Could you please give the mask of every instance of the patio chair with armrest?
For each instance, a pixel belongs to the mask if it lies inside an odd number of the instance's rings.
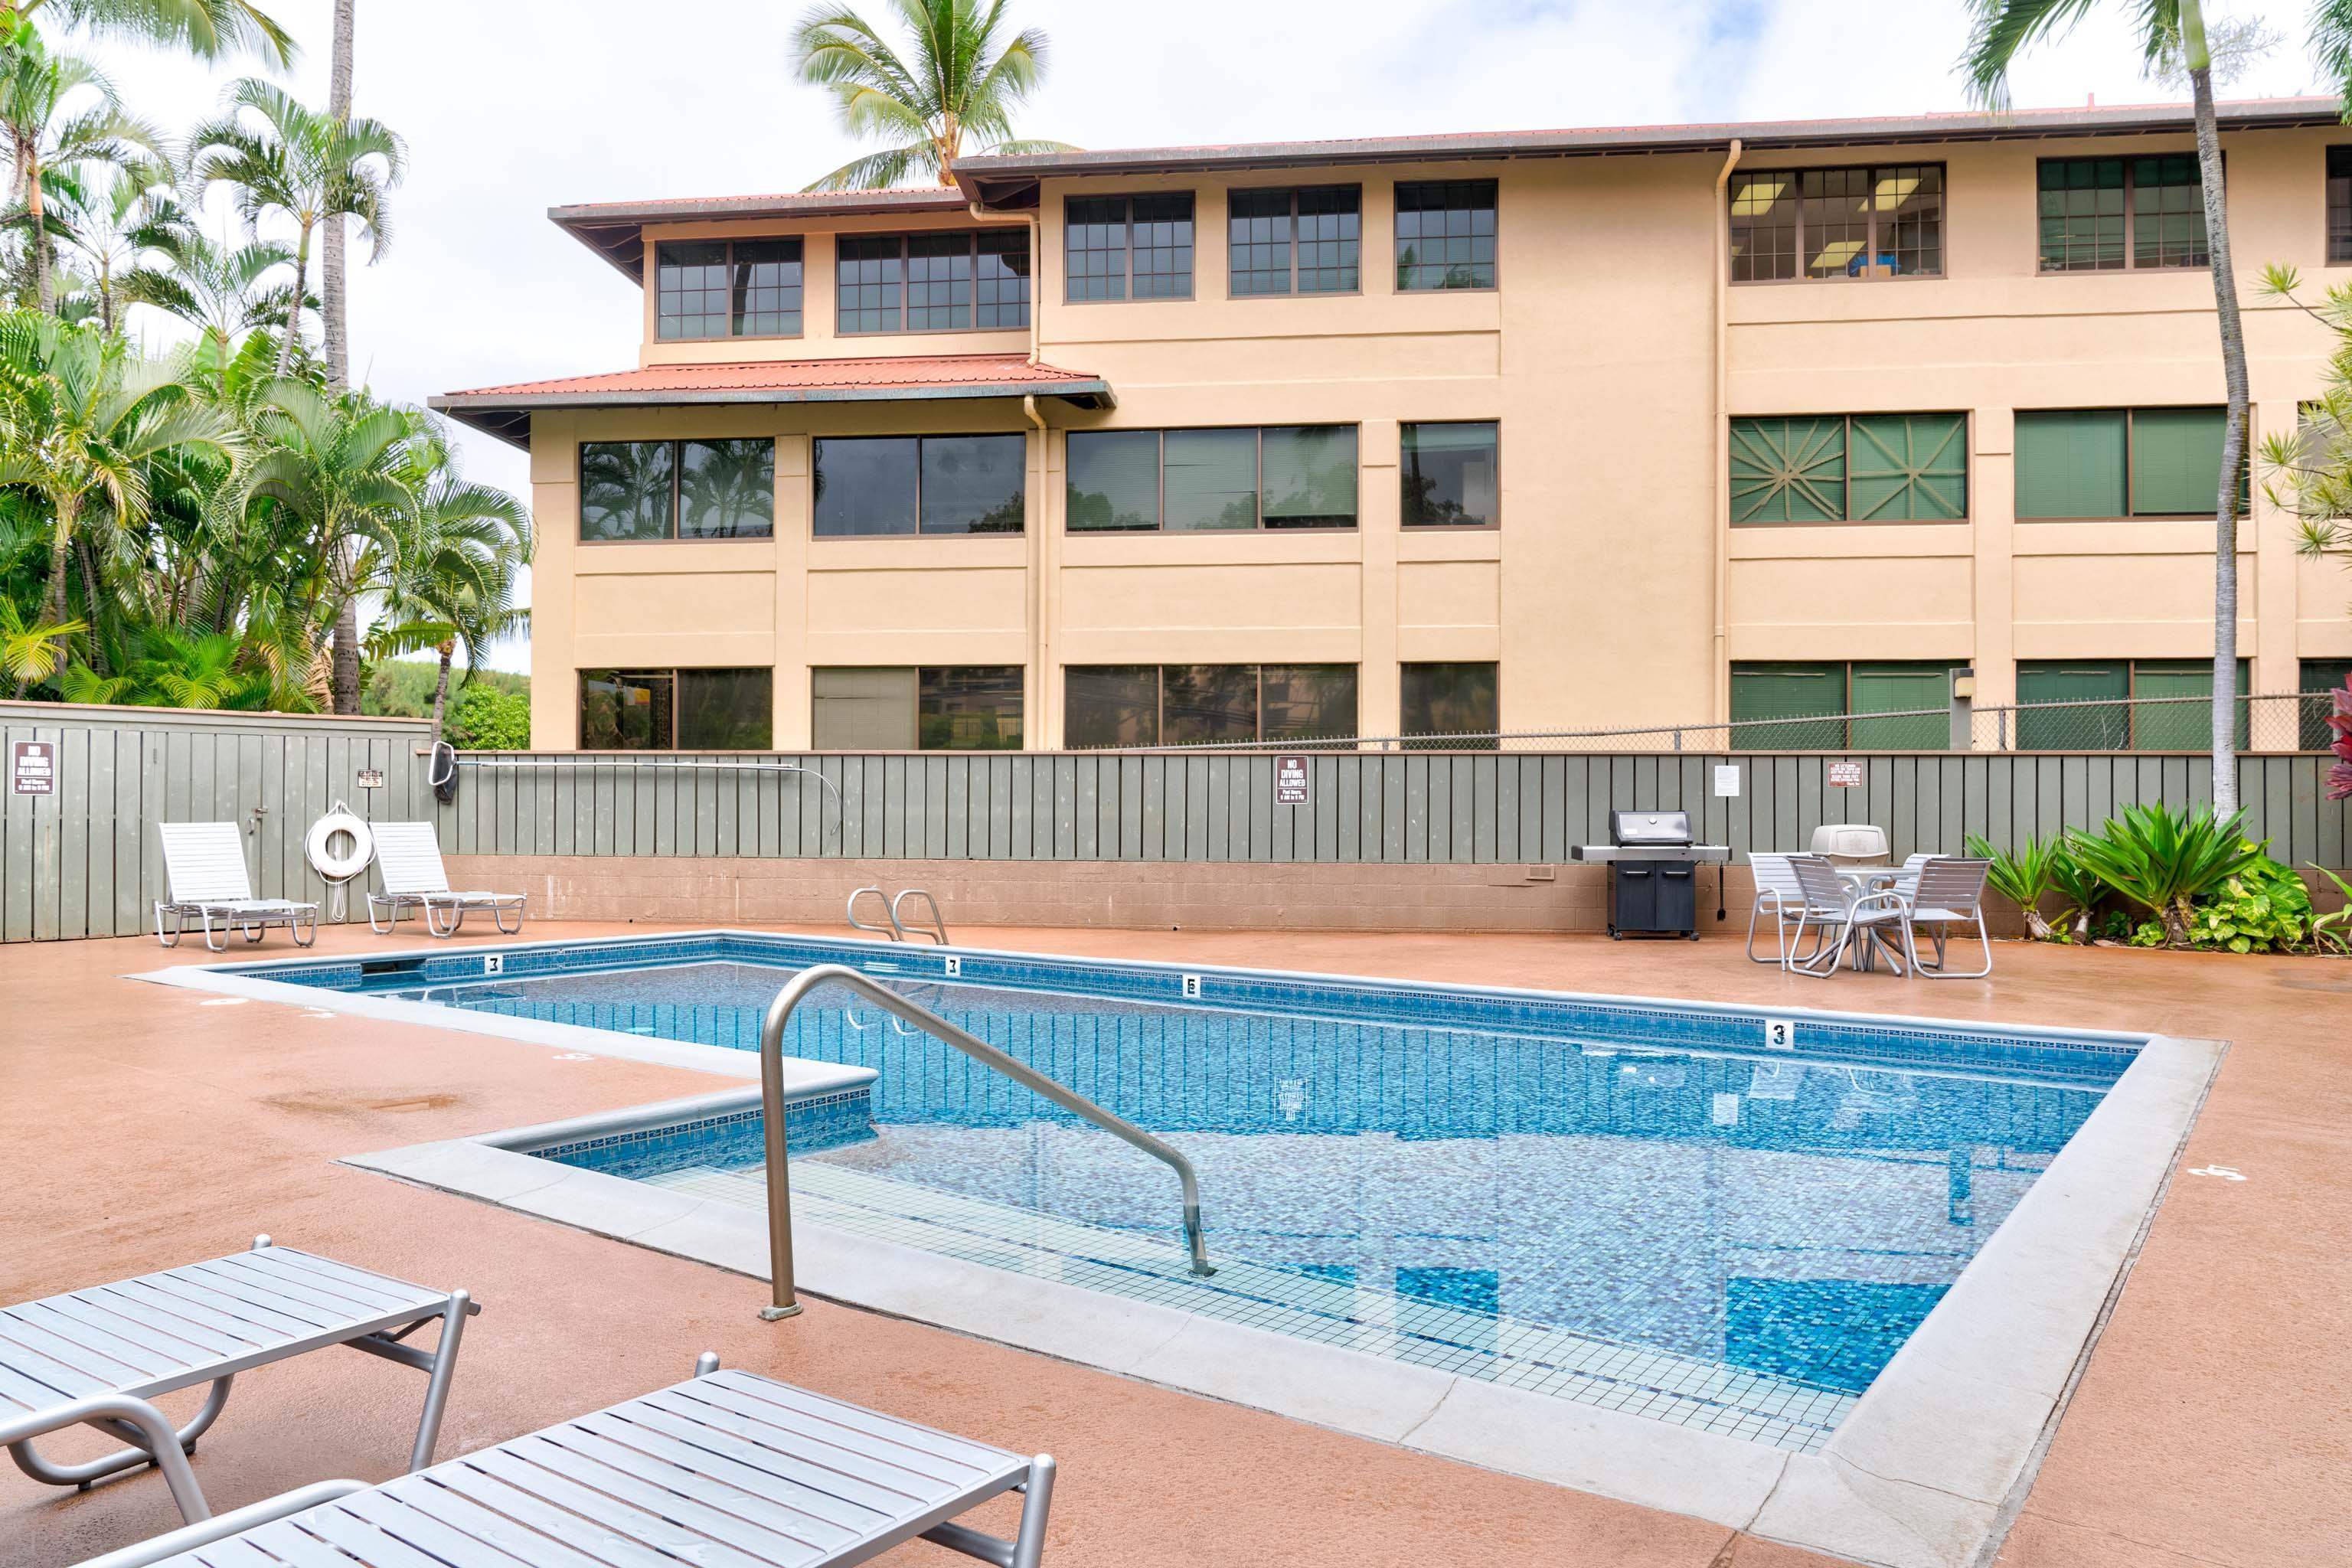
[[[1937,857],[1927,859],[1911,888],[1905,894],[1904,942],[1914,970],[1929,978],[1979,978],[1990,974],[1993,961],[1982,907],[1991,863],[1984,859]],[[1983,952],[1981,968],[1957,971],[1948,968],[1947,941],[1956,927],[1963,934],[1972,925]],[[1924,929],[1929,937],[1934,957],[1932,962],[1920,955],[1916,936]]]
[[[1801,942],[1809,928],[1816,933],[1816,945],[1810,957],[1790,959],[1789,969],[1815,977],[1828,977],[1858,942],[1874,944],[1900,975],[1904,971],[1903,925],[1906,905],[1901,895],[1890,889],[1859,892],[1849,889],[1828,858],[1816,855],[1791,855],[1788,858],[1802,897],[1801,913],[1793,941]]]
[[[1802,889],[1789,865],[1789,854],[1752,852],[1749,857],[1756,890],[1747,938],[1747,956],[1754,962],[1789,967],[1795,953],[1789,939],[1790,925],[1801,922],[1804,902]],[[1774,920],[1777,953],[1760,957],[1755,949],[1759,924],[1768,914]],[[1822,937],[1816,931],[1816,950]]]

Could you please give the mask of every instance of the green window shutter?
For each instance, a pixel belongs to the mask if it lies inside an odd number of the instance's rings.
[[[1951,521],[1967,516],[1967,420],[1963,415],[1854,416],[1851,421],[1851,508],[1853,521]]]
[[[2116,518],[2126,516],[2125,413],[2121,410],[2019,412],[2015,419],[2015,514],[2019,520]]]
[[[2211,745],[2212,669],[2210,660],[2137,660],[2134,668],[2134,696],[2140,699],[2205,698],[2205,701],[2152,701],[2135,707],[2131,750],[2206,752]],[[2236,744],[2242,751],[2251,747],[2251,703],[2242,700],[2237,705]],[[2247,690],[2248,660],[2238,660],[2237,689],[2242,695]]]
[[[2129,728],[2129,710],[2121,700],[2130,695],[2131,673],[2127,661],[2023,661],[2018,670],[2017,747],[2021,751],[2125,750]],[[2034,711],[2032,703],[2102,702],[2102,705]]]
[[[1845,745],[1844,723],[1832,716],[1844,713],[1846,702],[1844,665],[1778,662],[1734,664],[1731,673],[1731,746],[1736,750],[1838,750]]]
[[[2352,659],[2312,660],[2299,662],[2299,690],[2307,696],[2299,705],[2300,712],[2298,748],[2308,752],[2331,751],[2336,733],[2326,721],[2335,709],[2326,695],[2344,687],[2347,679],[2352,679]]]
[[[2226,413],[2221,408],[2166,408],[2132,411],[2131,515],[2210,515],[2215,510]]]
[[[1874,720],[1855,718],[1849,746],[1855,750],[1889,751],[1939,751],[1948,749],[1950,742],[1948,666],[1940,662],[1855,663],[1852,668],[1850,708],[1853,714],[1902,713],[1907,716]]]
[[[1734,522],[1812,522],[1845,520],[1846,437],[1843,417],[1810,418],[1738,418],[1730,426],[1731,518]]]

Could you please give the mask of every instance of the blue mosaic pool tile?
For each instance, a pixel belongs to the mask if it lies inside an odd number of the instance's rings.
[[[683,1121],[632,1129],[529,1151],[533,1156],[631,1180],[688,1165],[739,1166],[760,1163],[764,1157],[762,1111],[754,1108]],[[789,1152],[795,1156],[848,1146],[873,1138],[869,1089],[861,1087],[786,1102],[785,1127]]]

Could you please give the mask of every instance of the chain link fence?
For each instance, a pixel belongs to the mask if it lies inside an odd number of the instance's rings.
[[[2206,752],[2211,748],[2211,699],[2170,696],[1779,716],[1714,724],[1341,737],[1300,735],[1264,740],[1104,750],[1196,753],[1303,753],[1337,751],[1616,752]],[[2334,733],[2327,722],[2338,693],[2248,694],[2236,700],[2238,751],[2257,753],[2325,752],[2330,749]]]

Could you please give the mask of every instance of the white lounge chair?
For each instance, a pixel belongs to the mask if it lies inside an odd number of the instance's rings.
[[[1991,973],[1992,956],[1982,906],[1990,868],[1990,860],[1938,857],[1927,859],[1912,886],[1904,890],[1904,943],[1914,971],[1929,978],[1981,978]],[[1947,967],[1947,942],[1955,926],[1964,932],[1971,925],[1979,942],[1983,962],[1979,969],[1957,971]],[[1916,937],[1922,929],[1927,932],[1934,954],[1932,962],[1920,956]]]
[[[703,1355],[692,1380],[373,1488],[354,1480],[322,1482],[87,1562],[81,1568],[143,1568],[168,1561],[186,1568],[260,1568],[273,1564],[334,1564],[338,1568],[565,1568],[698,1563],[737,1568],[822,1568],[864,1563],[916,1536],[1003,1568],[1039,1568],[1056,1468],[1051,1456],[1025,1458],[743,1372],[719,1372],[715,1353]],[[1025,1493],[1015,1539],[1007,1542],[954,1521],[972,1507],[1013,1489]]]
[[[457,934],[468,910],[488,910],[500,932],[513,935],[520,931],[526,899],[525,894],[451,890],[432,824],[420,822],[390,822],[373,825],[377,863],[384,887],[368,897],[370,925],[379,934],[391,933],[404,909],[420,909],[433,935],[443,938]],[[507,925],[507,912],[512,912],[514,924]]]
[[[150,1463],[162,1471],[184,1519],[200,1521],[211,1515],[184,1457],[219,1416],[237,1374],[310,1351],[342,1344],[427,1373],[430,1379],[409,1462],[412,1472],[431,1463],[467,1317],[479,1310],[466,1292],[423,1287],[273,1244],[265,1235],[247,1252],[0,1309],[0,1438],[19,1469],[37,1481],[85,1489],[94,1481]],[[133,1446],[79,1464],[52,1461],[35,1449],[34,1439],[79,1425],[95,1426]],[[177,1431],[151,1402],[155,1396],[202,1384],[212,1385],[199,1412]],[[401,1342],[436,1318],[443,1324],[431,1352]]]
[[[1816,977],[1828,977],[1858,942],[1873,945],[1901,975],[1908,949],[1905,900],[1891,889],[1856,893],[1849,889],[1828,858],[1817,855],[1792,855],[1787,858],[1800,886],[1802,902],[1798,926],[1790,941],[1801,942],[1809,928],[1816,932],[1816,947],[1808,958],[1790,957],[1789,969]]]
[[[269,926],[282,925],[289,929],[298,946],[310,947],[316,941],[319,907],[315,902],[254,897],[246,862],[242,833],[234,822],[159,824],[170,897],[153,903],[156,932],[163,946],[175,947],[190,919],[198,921],[209,951],[223,952],[230,930],[240,931],[249,942],[259,942]]]

